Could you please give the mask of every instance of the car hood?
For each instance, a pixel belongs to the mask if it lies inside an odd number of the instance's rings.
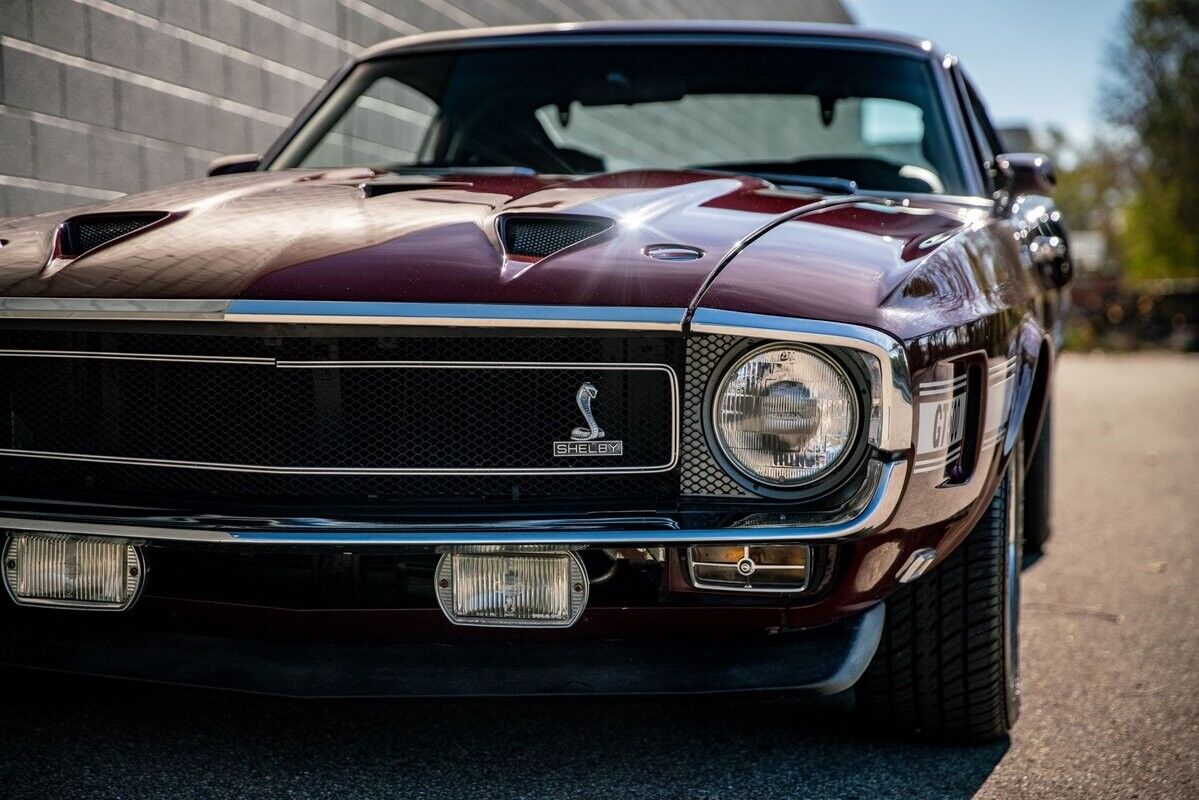
[[[10,297],[269,299],[694,307],[709,287],[725,309],[805,315],[805,309],[877,308],[923,256],[964,224],[962,216],[944,203],[917,205],[781,191],[758,179],[692,171],[621,172],[576,179],[508,174],[407,176],[352,169],[255,173],[212,178],[125,197],[92,208],[0,221],[0,294]],[[612,229],[543,258],[520,258],[506,253],[498,231],[499,221],[517,215],[580,215],[612,219]],[[58,226],[83,213],[162,212],[167,218],[71,260],[53,257]],[[657,260],[646,249],[663,243],[694,249],[691,260]]]

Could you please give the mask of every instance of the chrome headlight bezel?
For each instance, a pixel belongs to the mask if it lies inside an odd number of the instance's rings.
[[[730,349],[712,372],[705,392],[703,415],[704,432],[710,452],[717,463],[735,482],[752,493],[766,498],[799,501],[826,494],[841,486],[861,470],[870,449],[869,434],[872,418],[872,379],[866,366],[859,354],[840,348],[827,348],[798,342],[750,340]],[[734,371],[754,357],[771,350],[795,350],[816,357],[832,366],[845,380],[854,401],[854,424],[850,440],[836,460],[822,471],[798,483],[774,483],[756,475],[730,454],[719,432],[720,427],[718,398]]]

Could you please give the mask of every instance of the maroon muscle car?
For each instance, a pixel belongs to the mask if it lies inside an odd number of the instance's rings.
[[[417,36],[371,48],[338,73],[264,155],[218,159],[208,178],[72,211],[0,221],[0,509],[7,601],[0,601],[0,665],[302,696],[646,694],[775,690],[828,694],[855,687],[857,708],[871,727],[976,740],[1003,735],[1018,715],[1017,607],[1022,552],[1048,536],[1049,391],[1069,259],[1045,158],[1006,152],[968,76],[927,42],[844,27],[716,23],[531,26]]]

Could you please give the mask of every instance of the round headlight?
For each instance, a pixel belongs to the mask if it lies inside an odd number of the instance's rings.
[[[755,481],[772,487],[787,488],[804,485],[827,473],[852,451],[858,427],[858,401],[849,377],[837,363],[817,352],[800,346],[772,345],[755,350],[735,361],[724,374],[713,396],[712,420],[715,437],[722,452],[734,466]]]

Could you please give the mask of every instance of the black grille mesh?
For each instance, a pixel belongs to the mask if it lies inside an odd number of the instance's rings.
[[[0,429],[0,448],[283,467],[478,469],[586,469],[610,466],[659,466],[671,461],[669,375],[657,370],[340,368],[283,369],[270,365],[188,363],[8,357],[1,360],[0,391],[9,424]],[[285,475],[4,457],[0,464],[9,481],[33,481],[60,488],[158,492],[184,495],[478,497],[587,497],[661,494],[671,473],[643,476],[486,474],[473,476]],[[582,337],[280,338],[7,331],[0,333],[3,348],[260,357],[281,361],[488,361],[677,364],[681,343],[663,338]],[[610,438],[624,441],[623,458],[554,458],[551,446],[583,423],[574,395],[585,380],[599,389],[593,408]]]
[[[726,336],[696,336],[687,340],[687,369],[683,399],[680,465],[680,493],[686,496],[721,496],[744,497],[753,496],[729,476],[713,457],[706,441],[703,418],[704,403],[708,382],[714,378],[714,371],[726,354],[742,340]]]
[[[164,214],[148,214],[87,217],[77,218],[68,222],[60,249],[63,256],[78,256],[121,236],[128,234],[162,219]]]
[[[581,218],[577,219],[509,217],[504,224],[505,247],[509,253],[533,257],[546,257],[610,228],[614,223],[610,220]]]

